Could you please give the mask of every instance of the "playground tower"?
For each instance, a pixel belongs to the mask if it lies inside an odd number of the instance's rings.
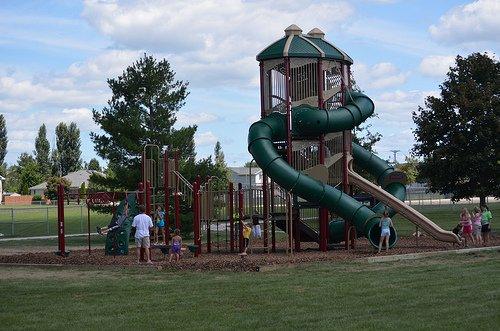
[[[346,92],[350,87],[350,67],[353,63],[352,59],[343,51],[325,39],[325,35],[319,28],[314,28],[305,35],[297,25],[292,24],[285,31],[285,36],[274,42],[257,55],[260,67],[261,119],[273,112],[280,112],[286,116],[286,140],[276,143],[277,148],[292,167],[331,186],[341,188],[346,193],[351,193],[348,178],[348,163],[350,159],[352,138],[350,130],[319,135],[313,138],[311,136],[303,137],[295,132],[294,126],[301,124],[292,122],[291,109],[296,106],[307,105],[323,110],[332,110],[344,105]],[[292,206],[293,233],[296,250],[300,250],[301,234],[300,227],[306,227],[315,222],[319,222],[319,246],[322,251],[327,251],[329,218],[328,210],[307,202],[295,195],[286,202]],[[268,192],[268,185],[275,186],[264,173],[263,192]],[[269,210],[265,204],[264,213],[267,217]],[[344,235],[347,239],[348,226],[346,226]]]

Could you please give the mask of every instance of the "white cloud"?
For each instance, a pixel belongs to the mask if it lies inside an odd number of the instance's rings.
[[[204,112],[198,113],[190,113],[183,111],[179,111],[176,116],[177,118],[176,126],[182,127],[183,126],[197,125],[216,121],[218,118],[215,114],[211,113]]]
[[[378,115],[378,118],[372,119],[373,126],[378,132],[382,128],[390,128],[390,130],[397,128],[407,128],[412,126],[413,122],[411,113],[417,110],[419,106],[423,106],[426,98],[428,95],[436,96],[440,95],[438,91],[421,91],[417,90],[409,91],[397,90],[390,92],[385,92],[377,96],[373,96],[373,100],[375,105],[375,111]]]
[[[77,62],[70,65],[67,71],[69,76],[81,79],[84,78],[88,80],[93,79],[98,79],[105,82],[105,78],[114,77],[120,75],[129,65],[142,56],[143,51],[123,50],[108,50],[94,57],[82,62]]]
[[[3,76],[0,71],[0,111],[7,112],[25,111],[31,108],[42,108],[46,109],[51,107],[76,108],[88,107],[91,105],[104,104],[111,94],[106,79],[120,75],[127,67],[142,55],[142,51],[114,50],[107,50],[82,62],[76,62],[70,65],[65,71],[57,73],[47,72],[28,77],[18,75],[14,72],[6,72]]]
[[[81,135],[82,141],[86,136],[86,132],[91,131],[99,130],[99,127],[93,122],[91,109],[86,108],[67,108],[57,111],[42,111],[34,113],[29,112],[23,113],[6,113],[5,115],[9,141],[7,151],[14,154],[24,152],[30,153],[34,148],[34,141],[39,128],[42,124],[46,124],[47,128],[47,136],[50,142],[54,134],[55,126],[61,122],[75,122],[81,131]]]
[[[37,106],[50,107],[74,107],[105,102],[107,96],[110,92],[96,91],[87,90],[84,86],[77,86],[74,80],[66,85],[60,84],[57,79],[53,80],[49,78],[46,80],[33,78],[22,80],[12,77],[5,77],[0,77],[0,96],[3,100],[0,104],[0,111],[24,111],[31,107]]]
[[[237,84],[255,86],[257,69],[255,55],[272,41],[282,36],[281,31],[292,23],[296,23],[306,30],[315,27],[318,22],[324,22],[323,29],[338,29],[339,23],[345,22],[354,12],[353,6],[346,1],[326,1],[318,3],[311,1],[304,1],[300,5],[289,1],[277,1],[280,2],[229,0],[219,1],[211,0],[187,2],[158,0],[146,2],[138,1],[123,2],[111,1],[106,2],[89,0],[84,3],[83,17],[92,25],[119,45],[134,50],[146,50],[166,55],[179,73],[179,77],[185,77],[196,86],[232,85]],[[286,6],[286,11],[280,8]]]
[[[412,57],[416,55],[426,56],[430,48],[439,53],[447,51],[444,47],[437,45],[417,29],[412,28],[407,24],[403,24],[398,22],[366,17],[363,17],[351,22],[343,28],[349,34],[350,38],[362,44],[365,49],[377,49],[375,50],[385,49]]]
[[[353,73],[357,84],[363,89],[370,88],[377,89],[381,89],[400,85],[405,83],[409,74],[409,73],[402,72],[395,66],[391,63],[386,62],[382,62],[369,67],[362,63],[355,63],[353,67]]]
[[[421,73],[427,76],[440,77],[444,76],[449,71],[450,67],[454,65],[455,61],[455,56],[450,56],[432,55],[424,58],[422,60],[419,67]]]
[[[496,0],[478,0],[471,3],[455,7],[441,17],[438,24],[429,26],[429,31],[432,37],[437,40],[446,43],[473,43],[481,41],[489,41],[500,42],[500,1]]]
[[[215,145],[219,138],[210,131],[208,131],[206,132],[198,132],[196,133],[194,138],[196,146],[200,146]]]
[[[247,122],[251,124],[255,122],[260,120],[260,115],[259,115],[253,114],[255,115],[252,115],[248,117],[247,118]]]
[[[386,92],[374,97],[373,99],[378,117],[368,120],[373,125],[372,130],[383,133],[383,137],[375,146],[376,151],[378,152],[380,157],[387,159],[391,156],[390,150],[396,149],[401,150],[403,155],[408,155],[414,143],[414,138],[412,130],[414,126],[412,116],[412,112],[417,110],[419,106],[423,106],[426,97],[429,95],[437,96],[440,92],[436,91],[421,91],[417,90],[409,91],[398,90],[390,92]]]
[[[22,140],[12,139],[9,138],[7,149],[8,153],[16,152],[19,154],[23,152],[27,152],[29,153],[33,150],[34,146],[34,145],[33,141]]]
[[[392,4],[397,2],[399,0],[368,0],[368,2],[373,2],[383,4]]]

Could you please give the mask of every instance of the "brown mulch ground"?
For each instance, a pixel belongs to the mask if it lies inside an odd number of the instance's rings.
[[[204,253],[200,256],[195,258],[191,253],[185,252],[182,261],[169,263],[158,248],[153,251],[153,267],[160,269],[205,271],[210,270],[243,271],[258,271],[263,267],[268,267],[319,261],[343,261],[369,257],[377,255],[375,250],[371,247],[366,239],[361,238],[356,241],[356,249],[347,251],[340,246],[334,249],[324,253],[317,250],[317,244],[307,243],[302,243],[303,251],[287,254],[285,250],[285,243],[277,243],[277,252],[268,254],[262,246],[252,248],[253,253],[249,253],[247,257],[241,257],[237,253],[217,252],[217,247],[212,247],[212,254]],[[72,251],[69,256],[65,258],[58,256],[53,253],[39,252],[10,255],[0,255],[0,263],[29,264],[52,264],[75,265],[108,266],[137,266],[136,258],[132,249],[129,256],[105,256],[103,249],[93,249],[90,256],[86,250]],[[428,237],[422,237],[418,239],[418,246],[415,237],[401,237],[396,246],[387,253],[381,253],[385,255],[389,255],[458,249],[460,247],[451,244],[440,242]],[[500,238],[495,238],[490,242],[490,246],[500,245]]]

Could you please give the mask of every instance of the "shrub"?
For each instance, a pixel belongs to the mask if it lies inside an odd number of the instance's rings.
[[[55,177],[50,177],[47,181],[47,186],[46,195],[52,200],[57,200],[57,189],[58,185],[62,183],[63,184],[65,188],[65,192],[67,192],[71,184],[66,178],[62,177],[58,177],[54,176]]]

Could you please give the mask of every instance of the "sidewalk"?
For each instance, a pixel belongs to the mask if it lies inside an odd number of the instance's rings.
[[[390,262],[394,261],[409,260],[417,259],[432,256],[452,254],[465,254],[484,251],[489,251],[500,250],[500,246],[490,246],[488,247],[466,248],[453,250],[433,251],[417,253],[404,254],[381,256],[369,257],[365,259],[369,263]]]

